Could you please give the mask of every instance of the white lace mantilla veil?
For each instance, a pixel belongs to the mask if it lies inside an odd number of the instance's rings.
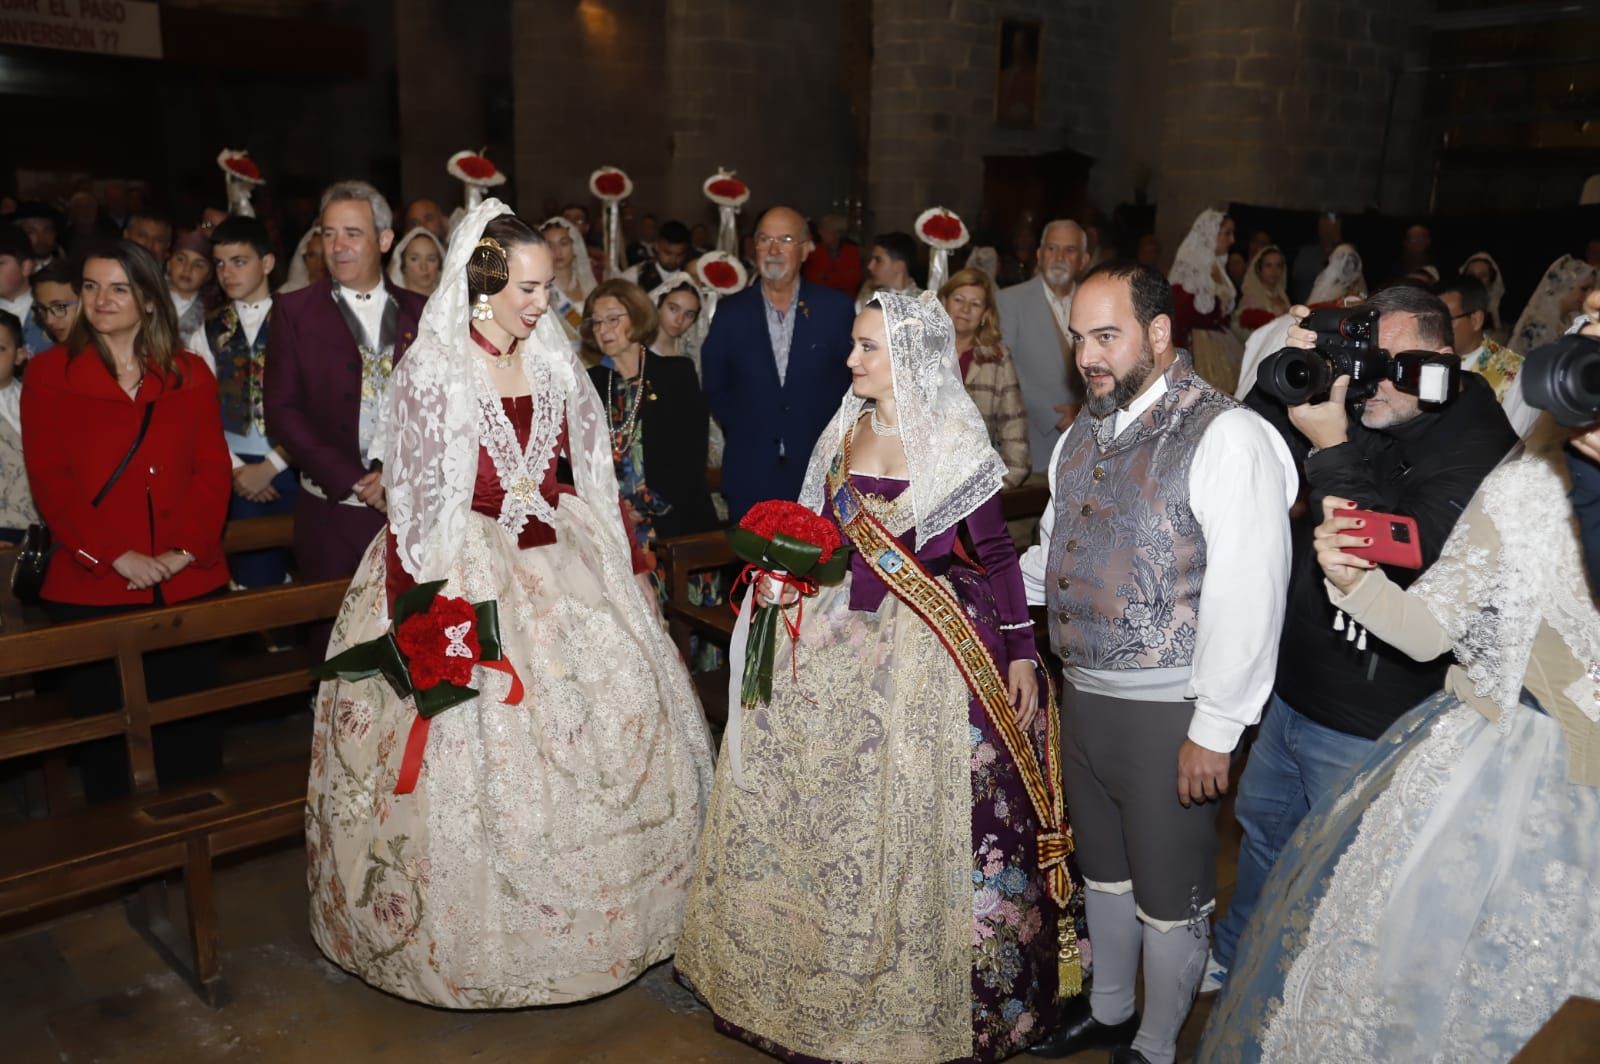
[[[990,442],[982,417],[959,377],[952,322],[940,302],[928,292],[921,298],[879,291],[871,300],[884,314],[900,439],[905,453],[918,548],[961,521],[1001,489],[1006,467]],[[811,456],[799,501],[814,512],[823,513],[828,469],[847,432],[864,410],[866,401],[848,390],[837,413],[823,432]]]
[[[1235,302],[1234,288],[1226,273],[1226,255],[1217,256],[1215,248],[1225,214],[1214,207],[1201,212],[1178,248],[1169,278],[1170,282],[1193,295],[1196,312],[1203,315],[1210,314],[1220,303],[1225,313],[1231,313]]]
[[[1317,276],[1308,299],[1308,304],[1331,303],[1339,301],[1353,288],[1358,288],[1365,294],[1367,286],[1364,277],[1364,267],[1359,254],[1353,246],[1347,243],[1342,243],[1336,247],[1330,255],[1328,263]]]
[[[675,270],[662,273],[660,283],[647,294],[652,306],[659,307],[663,299],[683,285],[688,285],[693,289],[700,304],[700,311],[695,322],[679,340],[681,352],[691,358],[696,368],[697,376],[700,371],[700,348],[709,332],[709,327],[717,299],[717,292],[699,284],[687,271]]]
[[[1453,641],[1455,658],[1479,693],[1499,706],[1503,729],[1519,703],[1532,648],[1542,622],[1551,625],[1580,662],[1600,663],[1600,613],[1590,596],[1581,551],[1581,533],[1570,503],[1571,483],[1562,449],[1567,434],[1549,416],[1543,414],[1530,434],[1486,477],[1475,499],[1451,533],[1436,562],[1411,585],[1409,592],[1422,600]],[[1600,721],[1600,702],[1593,679],[1584,676],[1565,693],[1590,720]],[[1493,527],[1492,537],[1473,527],[1486,517]],[[1486,543],[1497,546],[1491,557]]]
[[[1288,295],[1286,286],[1287,270],[1276,286],[1270,289],[1259,275],[1258,268],[1263,258],[1270,253],[1284,254],[1277,245],[1267,245],[1249,259],[1241,289],[1241,306],[1246,299],[1254,299],[1257,306],[1268,309],[1281,306],[1277,313],[1284,313],[1294,302]]]
[[[311,238],[319,231],[320,223],[313,223],[296,245],[287,273],[285,283],[277,289],[276,294],[284,294],[307,287],[310,283],[309,273],[304,264],[304,256]]]
[[[560,226],[567,230],[572,239],[574,255],[573,269],[585,300],[598,284],[587,251],[587,245],[583,236],[574,223],[558,214],[539,224],[536,230],[540,232],[552,226]],[[577,304],[581,312],[582,306],[582,299]]]
[[[1503,271],[1493,256],[1486,251],[1479,251],[1464,260],[1458,273],[1465,274],[1467,266],[1476,261],[1483,261],[1489,264],[1494,272],[1495,280],[1487,287],[1489,308],[1488,321],[1490,328],[1499,328],[1501,324],[1500,319],[1500,307],[1506,290]]]
[[[1569,324],[1560,307],[1562,300],[1581,284],[1593,282],[1595,274],[1593,267],[1571,255],[1562,255],[1548,268],[1513,329],[1508,346],[1514,351],[1526,355],[1561,336]]]
[[[441,262],[441,280],[442,278],[442,265],[446,250],[437,237],[429,230],[421,226],[416,226],[404,235],[391,249],[389,266],[387,272],[388,280],[399,288],[406,288],[403,272],[403,258],[406,247],[416,239],[425,238],[433,242],[439,251]]]
[[[535,408],[529,442],[520,452],[485,367],[471,346],[466,264],[488,221],[512,210],[493,197],[465,215],[452,237],[438,288],[423,309],[416,341],[396,367],[391,387],[391,407],[382,449],[389,522],[404,570],[420,583],[447,577],[464,536],[477,474],[479,446],[485,444],[508,491],[498,521],[513,537],[519,534],[530,516],[553,525],[556,511],[536,488],[566,420],[575,489],[602,516],[606,551],[625,573],[631,570],[629,550],[620,518],[604,519],[617,506],[618,492],[604,412],[590,380],[548,311],[519,350]],[[509,490],[522,478],[531,478],[531,490]]]

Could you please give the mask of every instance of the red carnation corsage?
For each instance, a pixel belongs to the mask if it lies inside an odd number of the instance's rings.
[[[780,617],[792,639],[791,668],[797,671],[797,658],[794,648],[798,641],[804,599],[816,594],[819,586],[840,583],[850,559],[837,526],[793,500],[769,500],[754,505],[728,534],[735,553],[747,563],[734,586],[747,582],[755,589],[763,577],[799,592],[800,598],[793,620],[779,604],[757,605],[752,614],[741,685],[741,705],[766,705],[771,698],[776,627]]]

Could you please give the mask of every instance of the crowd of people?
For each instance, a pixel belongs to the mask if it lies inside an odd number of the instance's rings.
[[[0,223],[0,538],[54,544],[37,598],[58,622],[301,580],[351,581],[328,644],[329,666],[394,627],[406,655],[481,665],[460,698],[424,713],[414,693],[358,670],[325,681],[316,698],[307,817],[312,934],[333,961],[386,991],[447,1008],[505,1008],[591,999],[669,957],[724,1031],[785,1060],[985,1060],[1107,1049],[1115,1061],[1169,1063],[1197,993],[1218,993],[1201,1060],[1507,1059],[1571,993],[1598,994],[1600,620],[1592,590],[1600,548],[1600,431],[1551,417],[1544,393],[1524,389],[1526,357],[1566,335],[1600,333],[1593,264],[1563,255],[1513,324],[1501,317],[1505,282],[1488,251],[1441,275],[1424,226],[1407,230],[1392,282],[1370,288],[1363,258],[1325,214],[1315,243],[1292,252],[1215,208],[1198,215],[1165,274],[1151,240],[1119,259],[1091,223],[1053,219],[1008,250],[973,246],[924,293],[916,239],[896,231],[853,243],[845,218],[766,209],[736,254],[709,249],[700,227],[640,216],[617,270],[582,205],[526,220],[493,198],[451,216],[426,199],[396,215],[379,189],[355,179],[327,187],[315,223],[288,255],[260,219],[212,210],[182,229],[118,192],[53,208],[17,203]],[[747,608],[730,647],[730,715],[718,757],[680,652],[663,632],[658,541],[738,523],[770,500],[799,501],[851,555],[836,586],[758,573],[747,602],[781,610],[769,698],[749,699],[740,683],[754,644]],[[1379,362],[1418,358],[1451,383],[1430,400],[1394,369],[1291,403],[1273,389],[1280,351],[1319,350],[1313,311],[1367,313]],[[202,717],[157,746],[163,780],[217,769],[219,735]],[[294,548],[223,557],[227,520],[293,513]],[[1242,841],[1233,899],[1216,919],[1217,810],[1235,780]],[[180,650],[150,656],[151,692],[202,687],[216,670]],[[1051,499],[1020,558],[1000,492],[1032,483]],[[88,665],[67,678],[72,712],[103,712],[116,678]],[[113,759],[84,750],[85,791],[96,801],[126,786]],[[441,619],[437,646],[409,641],[401,602]],[[1379,566],[1367,554],[1380,524],[1416,554]],[[730,583],[710,573],[693,588],[699,605],[727,603]]]

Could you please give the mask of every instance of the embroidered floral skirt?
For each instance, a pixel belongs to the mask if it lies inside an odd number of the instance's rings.
[[[1383,736],[1342,792],[1320,802],[1293,836],[1271,873],[1204,1035],[1198,1061],[1509,1061],[1570,995],[1600,996],[1600,790],[1568,783],[1567,744],[1558,722],[1527,705],[1513,710],[1506,731],[1447,693],[1414,708]]]
[[[705,724],[682,663],[626,571],[610,572],[598,549],[599,519],[580,499],[567,497],[557,511],[557,543],[524,551],[495,522],[475,514],[445,592],[472,600],[497,599],[503,643],[527,690],[520,706],[502,705],[510,680],[496,672],[475,673],[480,696],[433,717],[419,782],[409,795],[392,793],[415,711],[380,678],[323,683],[317,698],[307,812],[308,871],[312,934],[329,958],[373,985],[410,999],[453,1008],[500,1008],[575,1001],[612,991],[675,951],[711,769]],[[384,541],[378,538],[363,559],[336,621],[330,653],[376,636],[386,628]]]
[[[681,978],[710,1004],[720,1029],[785,1059],[917,1062],[1004,1059],[1044,1036],[1053,1017],[1057,980],[1057,910],[1044,891],[1034,856],[1036,823],[1019,775],[943,646],[923,623],[891,595],[875,614],[848,609],[849,580],[806,601],[794,681],[788,635],[779,631],[772,703],[743,713],[736,739],[725,737],[677,964]]]

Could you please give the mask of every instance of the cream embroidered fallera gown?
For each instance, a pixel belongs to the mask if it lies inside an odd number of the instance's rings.
[[[422,338],[395,370],[394,439],[384,453],[391,530],[369,546],[333,627],[330,656],[386,630],[393,596],[415,583],[444,579],[446,595],[497,602],[502,649],[526,688],[520,705],[505,705],[510,677],[479,667],[473,673],[478,696],[433,716],[415,790],[394,794],[416,710],[380,677],[324,682],[316,698],[306,830],[312,935],[330,959],[378,988],[418,1001],[453,1008],[503,1008],[578,1001],[614,990],[675,951],[712,769],[707,729],[685,667],[633,578],[600,400],[550,321],[543,321],[523,360],[532,396],[501,400],[467,343],[465,260],[487,221],[506,208],[490,199],[460,223],[440,287],[423,315]]]

